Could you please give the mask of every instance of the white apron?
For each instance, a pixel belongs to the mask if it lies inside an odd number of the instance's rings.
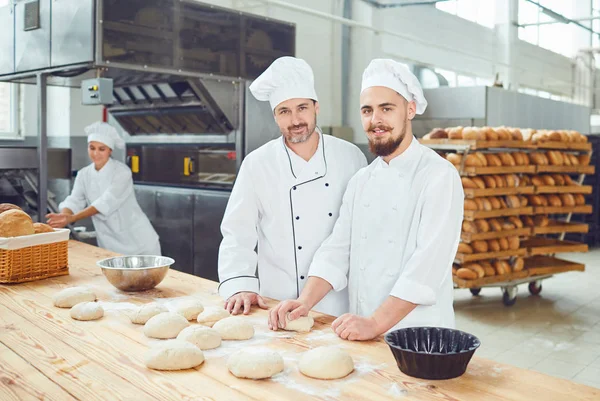
[[[219,291],[224,300],[241,291],[251,291],[276,300],[297,299],[308,278],[308,269],[315,251],[330,234],[338,215],[342,197],[349,179],[361,168],[366,165],[366,158],[355,145],[337,138],[320,134],[319,145],[314,156],[307,162],[288,149],[282,137],[271,141],[247,156],[240,169],[221,226],[223,237],[219,253]],[[315,309],[335,316],[348,312],[348,292],[330,293]],[[258,244],[258,254],[254,250]]]
[[[77,174],[72,192],[59,206],[59,211],[66,207],[76,214],[89,206],[93,206],[100,212],[91,218],[97,235],[98,246],[114,252],[126,255],[161,255],[159,238],[147,217],[140,208],[135,196],[131,171],[126,164],[110,159],[100,171],[96,170],[93,163],[80,170]]]

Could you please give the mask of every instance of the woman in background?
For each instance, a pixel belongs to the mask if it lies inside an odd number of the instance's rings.
[[[115,147],[124,148],[124,141],[118,134],[115,128],[104,122],[97,122],[85,128],[88,139],[88,154],[92,163],[80,170],[76,176],[72,192],[59,206],[60,214],[51,213],[46,216],[49,225],[55,228],[61,228],[91,216],[97,235],[98,247],[126,255],[161,255],[159,237],[137,202],[134,190],[131,170],[124,164],[111,158],[112,151]]]

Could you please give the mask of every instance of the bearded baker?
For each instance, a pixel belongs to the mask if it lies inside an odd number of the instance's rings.
[[[370,165],[357,173],[349,183],[333,233],[316,253],[310,268],[308,282],[298,299],[283,302],[270,311],[269,326],[273,329],[281,327],[287,313],[294,319],[307,314],[326,294],[349,289],[350,312],[333,321],[332,328],[340,338],[350,340],[369,340],[395,328],[422,326],[455,327],[451,266],[458,247],[463,216],[463,191],[459,175],[453,166],[414,138],[411,123],[416,114],[423,113],[427,105],[419,81],[405,66],[392,60],[375,58],[364,71],[360,99],[362,124],[368,138],[371,152],[378,156]]]

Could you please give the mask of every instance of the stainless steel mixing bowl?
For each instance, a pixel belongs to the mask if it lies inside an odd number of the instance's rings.
[[[96,264],[101,268],[103,273],[110,283],[121,291],[142,291],[154,288],[157,285],[165,278],[170,266],[175,262],[172,258],[160,256],[121,256],[104,259],[99,261]]]

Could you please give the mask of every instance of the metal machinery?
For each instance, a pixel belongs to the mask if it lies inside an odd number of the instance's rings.
[[[568,130],[575,130],[584,134],[589,134],[591,109],[585,106],[551,100],[494,87],[440,87],[440,88],[424,90],[424,94],[428,102],[428,106],[424,114],[416,118],[413,122],[413,131],[417,137],[421,137],[434,128],[439,127],[464,126],[502,126],[541,129]]]
[[[104,104],[108,111],[109,121],[122,128],[127,145],[124,161],[132,168],[138,201],[160,235],[163,254],[175,258],[175,269],[217,280],[217,253],[221,237],[219,226],[239,165],[247,153],[278,135],[269,106],[249,96],[248,83],[262,72],[277,57],[295,54],[295,25],[186,0],[12,0],[8,6],[0,7],[0,81],[36,84],[38,89],[39,127],[38,165],[47,166],[46,111],[46,85],[81,88],[83,104]],[[46,194],[48,170],[39,169],[39,191]],[[45,210],[46,197],[40,197],[40,207]],[[86,152],[83,144],[72,152]]]

